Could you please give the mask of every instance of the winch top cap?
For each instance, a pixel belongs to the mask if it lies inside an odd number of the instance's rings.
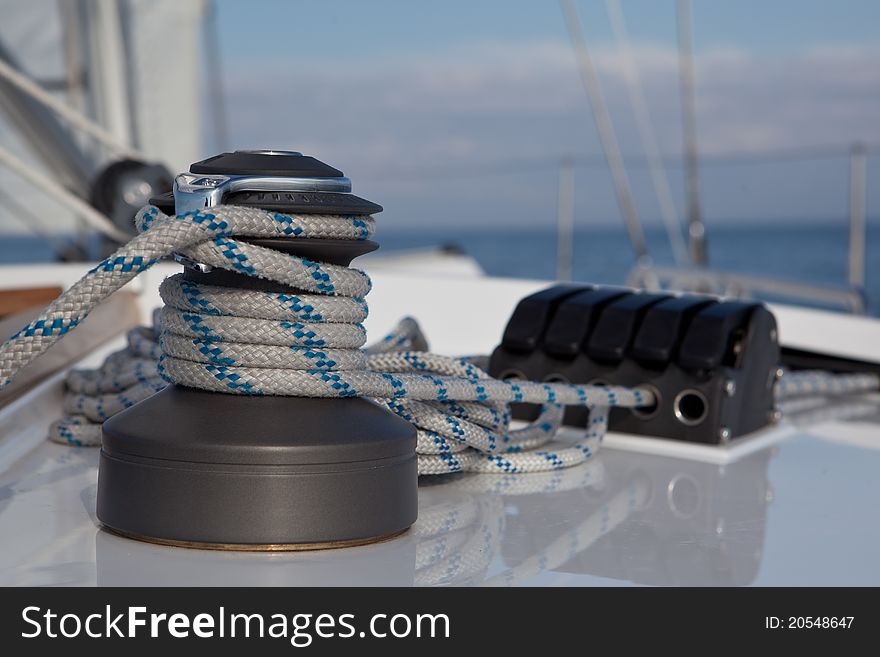
[[[245,150],[223,153],[192,164],[190,168],[190,173],[213,175],[250,175],[307,178],[340,178],[344,176],[343,172],[313,157],[290,151],[266,150]]]
[[[196,211],[225,204],[255,206],[280,212],[309,214],[342,214],[371,215],[383,211],[381,206],[351,194],[353,184],[341,171],[314,158],[294,151],[266,150],[241,150],[220,154],[192,164],[189,171],[175,177],[172,196],[158,197],[150,200],[164,211],[179,214]]]

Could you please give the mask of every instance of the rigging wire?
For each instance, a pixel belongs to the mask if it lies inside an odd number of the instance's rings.
[[[87,223],[103,234],[117,241],[124,243],[131,237],[114,225],[111,220],[80,198],[45,175],[34,169],[0,145],[0,165],[4,165],[35,186],[54,198],[62,204],[66,204]]]
[[[373,181],[397,180],[418,182],[440,179],[457,179],[475,177],[488,177],[547,171],[558,171],[560,159],[570,157],[575,168],[586,169],[607,169],[605,155],[593,153],[572,154],[567,153],[559,155],[510,158],[480,162],[474,164],[462,163],[393,169],[384,169],[380,172],[366,171],[361,176]],[[757,165],[850,158],[851,143],[802,146],[760,151],[705,153],[701,155],[701,166],[724,166]],[[622,153],[630,168],[640,169],[649,167],[648,160],[643,153]],[[683,154],[660,154],[664,168],[683,168]],[[880,155],[880,144],[865,145],[865,152],[869,157]]]
[[[680,219],[673,199],[670,184],[665,171],[654,128],[643,92],[639,73],[633,54],[623,12],[619,0],[606,0],[606,9],[618,46],[629,96],[652,182],[675,262],[679,265],[684,265],[688,262],[687,246],[684,240]]]
[[[206,10],[206,19],[204,29],[206,56],[206,66],[208,74],[208,92],[210,96],[210,103],[213,113],[212,125],[215,151],[220,153],[226,149],[228,142],[228,123],[222,73],[222,63],[216,2],[212,0],[208,3]]]
[[[592,110],[592,114],[612,178],[618,202],[632,246],[639,264],[648,264],[650,260],[643,230],[639,219],[621,152],[615,136],[610,116],[601,89],[601,84],[591,58],[581,25],[576,6],[573,0],[560,0],[562,11],[572,44],[582,82]]]
[[[93,121],[48,93],[25,75],[17,71],[5,61],[0,58],[0,77],[15,86],[35,100],[54,112],[72,126],[93,138],[109,149],[124,157],[137,158],[143,159],[144,156]]]
[[[685,178],[687,198],[687,215],[690,255],[694,265],[705,265],[707,261],[705,234],[700,200],[699,179],[698,145],[696,127],[695,91],[691,9],[690,0],[677,0],[676,9],[679,46],[679,69],[682,127],[685,155]]]

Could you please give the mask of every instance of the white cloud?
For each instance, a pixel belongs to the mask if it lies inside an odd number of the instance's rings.
[[[402,200],[414,191],[431,204],[434,200],[427,185],[392,186],[394,174],[462,163],[497,162],[512,158],[561,155],[566,152],[598,153],[599,147],[569,44],[562,42],[492,43],[408,58],[362,58],[343,67],[305,61],[276,62],[262,72],[229,70],[228,85],[235,146],[292,146],[309,151],[366,180],[375,180],[380,190]],[[782,148],[860,140],[880,142],[880,48],[828,48],[772,57],[729,48],[702,53],[697,62],[698,127],[701,147],[705,153]],[[662,150],[673,153],[681,151],[677,53],[667,45],[635,44],[634,54]],[[603,48],[593,52],[620,143],[626,152],[640,151],[623,81],[621,63],[615,49]],[[541,184],[541,201],[524,200],[523,219],[552,201],[552,173]],[[599,214],[615,214],[613,201],[603,182],[593,193]],[[507,198],[523,198],[520,182],[506,189],[502,180],[491,183]],[[457,185],[462,197],[478,197],[481,187],[475,182]],[[790,214],[800,210],[795,198]]]

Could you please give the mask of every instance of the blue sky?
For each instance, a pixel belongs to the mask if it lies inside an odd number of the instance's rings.
[[[420,0],[256,0],[217,0],[222,31],[228,37],[226,50],[230,56],[251,61],[278,55],[279,49],[335,60],[438,50],[479,41],[563,39],[567,38],[560,10],[555,0],[444,0],[438,3]],[[876,44],[880,27],[880,4],[874,0],[693,0],[696,49],[730,45],[755,51],[781,52],[819,45]],[[626,0],[622,1],[632,39],[673,44],[675,37],[674,0]],[[586,30],[598,42],[611,42],[612,36],[602,0],[581,0],[578,5]]]
[[[556,199],[556,160],[567,152],[594,158],[600,151],[588,105],[577,75],[561,14],[554,0],[425,2],[397,0],[349,1],[217,0],[232,147],[282,147],[304,150],[341,168],[355,180],[355,191],[385,205],[384,223],[398,227],[432,224],[517,226],[554,221]],[[720,2],[694,0],[699,140],[705,159],[701,182],[707,222],[840,220],[846,213],[847,144],[857,140],[880,144],[880,2],[795,0]],[[661,150],[673,155],[681,151],[674,0],[621,0],[636,60]],[[580,0],[578,5],[622,149],[638,157],[641,150],[603,0]],[[617,223],[619,215],[607,172],[601,166],[577,170],[577,213],[579,225]],[[795,150],[816,145],[838,145],[840,156],[760,164],[718,163],[726,152]],[[658,206],[646,174],[630,157],[630,175],[638,209],[647,224],[659,221]],[[880,214],[879,158],[871,157],[871,215]],[[673,161],[668,172],[680,213],[683,204],[681,167]]]

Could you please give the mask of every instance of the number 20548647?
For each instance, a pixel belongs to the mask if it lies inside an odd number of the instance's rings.
[[[787,617],[765,616],[765,629],[849,629],[853,626],[854,616],[791,616]]]

